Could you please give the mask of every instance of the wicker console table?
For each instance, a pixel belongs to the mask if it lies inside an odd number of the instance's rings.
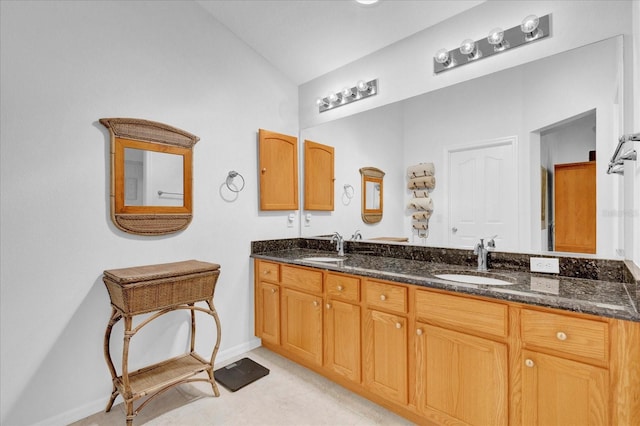
[[[213,367],[221,336],[221,327],[213,302],[214,289],[219,275],[219,265],[193,260],[180,262],[109,270],[104,271],[103,279],[111,299],[112,313],[105,332],[104,343],[104,355],[112,377],[113,390],[105,411],[110,411],[117,396],[122,395],[126,409],[126,425],[131,426],[135,415],[153,398],[173,386],[183,383],[197,381],[209,382],[216,397],[220,395],[214,378]],[[191,310],[190,352],[132,372],[128,369],[128,360],[130,340],[141,329],[155,319],[167,313],[179,309]],[[217,339],[210,358],[206,360],[194,351],[195,341],[195,310],[213,316],[217,330]],[[118,376],[110,354],[110,340],[112,328],[120,319],[124,319],[124,339],[121,372]],[[140,314],[150,315],[133,328],[133,317]],[[134,410],[134,402],[143,397],[148,398]],[[195,306],[195,302],[207,303],[207,308]],[[205,371],[209,377],[195,377]]]

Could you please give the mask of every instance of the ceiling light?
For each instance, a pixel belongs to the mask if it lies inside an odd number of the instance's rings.
[[[356,0],[356,2],[362,5],[372,5],[378,2],[380,0]]]

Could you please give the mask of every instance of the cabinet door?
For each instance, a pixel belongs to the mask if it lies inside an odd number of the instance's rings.
[[[522,368],[523,394],[522,402],[523,410],[523,425],[605,425],[609,423],[608,400],[609,396],[608,387],[608,370],[554,356],[523,350],[524,364]]]
[[[305,190],[304,195],[304,210],[334,211],[334,148],[311,141],[305,140],[304,155],[304,176],[305,180],[304,185]]]
[[[298,210],[298,169],[297,138],[292,136],[284,135],[260,129],[259,134],[259,157],[260,179],[260,210]]]
[[[361,313],[360,306],[336,300],[329,300],[326,305],[325,328],[326,337],[325,344],[325,365],[333,371],[355,382],[360,382],[361,378]]]
[[[269,283],[263,282],[259,282],[257,286],[256,311],[256,336],[261,338],[263,341],[278,345],[280,344],[280,293],[279,286]]]
[[[416,348],[416,392],[418,409],[425,413],[436,411],[471,425],[506,425],[508,421],[508,366],[506,345],[489,340],[419,323],[417,323],[415,344]]]
[[[283,348],[304,359],[317,365],[322,365],[322,320],[323,316],[322,301],[320,297],[286,288],[282,289],[282,306],[281,313],[282,324],[281,339]]]
[[[365,316],[364,333],[364,353],[363,362],[365,374],[364,383],[368,389],[398,403],[406,404],[408,389],[407,355],[408,351],[407,344],[406,318],[399,316],[368,309]]]

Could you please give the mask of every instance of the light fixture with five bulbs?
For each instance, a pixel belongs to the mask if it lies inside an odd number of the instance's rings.
[[[320,97],[316,99],[316,104],[319,108],[319,112],[322,112],[376,95],[378,92],[378,83],[377,78],[368,82],[363,80],[358,81],[355,87],[345,87],[339,92],[331,92],[325,97]]]
[[[505,51],[546,37],[550,35],[550,15],[546,15],[539,18],[535,15],[530,15],[525,17],[520,25],[504,30],[500,28],[495,28],[489,32],[488,37],[475,41],[471,39],[466,39],[461,43],[460,47],[452,50],[441,49],[436,52],[433,60],[435,73],[440,73],[477,60],[481,58],[485,58]]]

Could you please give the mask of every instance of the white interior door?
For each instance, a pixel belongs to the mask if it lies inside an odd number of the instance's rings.
[[[449,242],[451,246],[472,248],[482,238],[496,236],[496,250],[515,249],[517,238],[518,223],[517,208],[518,203],[517,190],[518,179],[514,153],[515,137],[489,143],[448,151],[449,210]]]

